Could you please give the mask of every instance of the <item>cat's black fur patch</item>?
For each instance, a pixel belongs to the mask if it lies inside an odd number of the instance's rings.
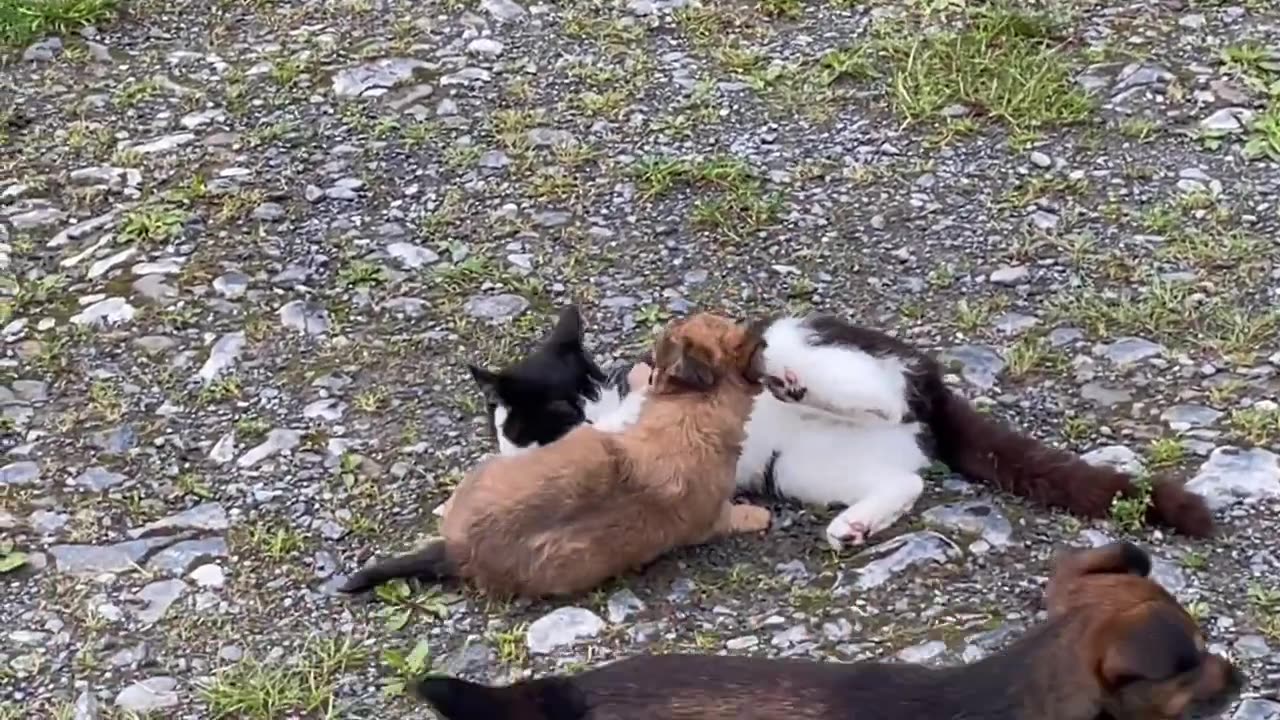
[[[774,450],[771,454],[765,465],[762,475],[762,492],[765,496],[775,498],[781,498],[782,496],[777,486],[776,469],[776,465],[781,455],[780,451]]]
[[[484,394],[491,431],[496,435],[500,434],[520,446],[553,442],[585,419],[583,408],[584,399],[595,401],[599,398],[599,386],[608,379],[586,352],[582,340],[582,320],[577,307],[570,305],[562,310],[555,326],[533,351],[517,362],[499,371],[488,370],[474,365],[467,366]],[[508,409],[503,428],[494,427],[494,411],[500,403]]]

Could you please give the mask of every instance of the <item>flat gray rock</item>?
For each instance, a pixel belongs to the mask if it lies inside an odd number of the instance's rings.
[[[1197,427],[1205,427],[1213,424],[1223,413],[1208,406],[1188,404],[1171,406],[1161,414],[1161,420],[1167,423],[1175,430],[1184,430]]]
[[[1280,456],[1263,448],[1242,449],[1232,446],[1223,446],[1214,449],[1197,473],[1185,486],[1187,490],[1204,496],[1210,508],[1219,509],[1230,505],[1280,497]]]
[[[940,640],[932,640],[900,650],[895,656],[904,662],[916,664],[928,664],[945,656],[948,650],[947,644]]]
[[[1139,475],[1145,470],[1145,464],[1141,457],[1131,449],[1122,445],[1110,445],[1096,448],[1082,455],[1081,459],[1092,465],[1109,467],[1130,475]]]
[[[150,538],[101,546],[78,544],[55,545],[48,549],[59,572],[71,574],[94,574],[107,572],[115,573],[133,569],[146,557],[155,551],[173,542],[173,538]]]
[[[0,487],[9,487],[28,486],[36,483],[40,475],[39,465],[33,461],[16,461],[0,467]]]
[[[225,334],[218,339],[211,348],[209,355],[205,362],[197,372],[197,377],[207,384],[218,378],[224,372],[232,367],[246,344],[246,336],[243,330]]]
[[[248,451],[237,460],[237,465],[242,468],[249,468],[270,457],[282,452],[291,451],[301,443],[301,433],[295,430],[278,428],[270,431],[266,439],[261,443]]]
[[[1131,365],[1153,357],[1162,356],[1166,351],[1164,346],[1146,339],[1138,337],[1124,337],[1107,344],[1098,345],[1097,353],[1114,364],[1121,366]]]
[[[178,542],[156,553],[148,562],[146,567],[150,571],[171,576],[182,576],[197,566],[215,559],[228,557],[229,551],[225,538],[217,537]]]
[[[464,306],[464,311],[469,315],[476,318],[497,322],[508,322],[524,312],[529,306],[529,301],[521,296],[512,294],[499,294],[497,295],[481,295],[473,296],[467,300]]]
[[[229,528],[229,520],[225,509],[221,503],[207,502],[140,527],[129,530],[128,535],[132,538],[140,538],[191,530],[213,533],[222,532]]]
[[[998,547],[1008,545],[1012,534],[1012,527],[1008,519],[998,507],[987,501],[976,500],[948,504],[930,508],[923,513],[923,518],[927,523],[943,528],[979,536],[993,546]]]
[[[646,606],[630,589],[625,588],[612,594],[607,600],[607,612],[610,624],[618,624],[624,622],[635,614],[643,611]]]
[[[1252,698],[1242,701],[1230,720],[1280,720],[1280,702],[1273,700],[1257,698]]]
[[[160,676],[137,682],[121,690],[114,700],[114,705],[121,710],[141,714],[152,713],[176,706],[181,702],[176,692],[177,681],[172,677]]]
[[[133,611],[135,616],[144,626],[153,625],[164,617],[172,605],[187,591],[187,584],[178,578],[153,582],[146,585],[137,593],[131,597],[142,605]]]
[[[557,649],[570,646],[580,640],[596,637],[605,627],[605,622],[593,612],[580,607],[562,607],[547,614],[530,624],[526,633],[526,643],[530,653],[543,655],[551,653]]]
[[[111,471],[101,466],[91,466],[73,478],[70,482],[73,486],[95,492],[99,492],[123,484],[128,478],[124,474]]]
[[[998,377],[1006,365],[1005,360],[993,347],[982,345],[961,345],[942,351],[938,357],[944,365],[959,365],[959,375],[972,385],[984,390],[994,387]]]
[[[328,333],[331,327],[327,309],[319,303],[312,301],[294,300],[282,306],[278,311],[279,318],[284,327],[313,336],[319,336]]]
[[[410,58],[384,58],[336,72],[332,80],[332,93],[339,98],[375,97],[383,94],[398,85],[411,79],[418,71],[431,67],[428,63]]]
[[[387,254],[397,260],[406,269],[418,269],[439,261],[440,257],[437,253],[429,249],[407,242],[393,242],[386,247]]]
[[[855,586],[860,590],[867,590],[881,586],[895,576],[908,569],[919,565],[945,562],[961,555],[960,550],[952,541],[933,531],[919,531],[898,536],[859,554],[879,557],[857,570],[858,576]]]

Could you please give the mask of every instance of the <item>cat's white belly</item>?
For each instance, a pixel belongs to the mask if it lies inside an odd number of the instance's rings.
[[[763,474],[772,456],[777,453],[773,468],[775,488],[781,495],[807,504],[824,505],[835,503],[852,504],[874,492],[877,486],[917,472],[929,464],[929,459],[917,444],[918,423],[858,422],[832,422],[829,414],[808,412],[801,406],[783,403],[768,395],[762,395],[757,401],[747,424],[747,437],[737,471],[738,487],[758,491],[763,483]]]

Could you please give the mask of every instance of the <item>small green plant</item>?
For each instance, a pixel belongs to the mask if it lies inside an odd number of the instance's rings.
[[[0,0],[0,45],[21,45],[46,35],[66,36],[85,26],[99,24],[113,16],[116,0]]]
[[[1092,102],[1072,81],[1072,70],[1053,38],[1055,30],[1045,15],[1022,11],[1007,3],[974,9],[964,29],[931,33],[915,32],[908,28],[887,26],[880,44],[892,68],[889,84],[892,103],[910,122],[939,116],[944,109],[957,104],[981,108],[986,114],[1005,122],[1018,132],[1055,124],[1073,123],[1084,119],[1092,109]]]
[[[1185,455],[1185,449],[1177,438],[1159,438],[1152,443],[1148,449],[1147,454],[1148,464],[1153,468],[1163,468],[1175,465],[1182,461]]]
[[[385,680],[382,687],[384,693],[390,696],[397,696],[403,694],[408,683],[422,675],[429,668],[430,648],[427,638],[421,638],[407,654],[399,650],[391,649],[384,651],[382,658],[383,663],[396,673],[396,677]]]
[[[0,542],[0,574],[9,573],[25,565],[29,557],[26,553],[15,550],[13,541],[7,539]]]
[[[240,718],[251,720],[274,720],[290,717],[334,717],[335,691],[343,673],[363,661],[364,654],[354,643],[352,638],[325,638],[311,637],[301,651],[290,659],[266,663],[248,655],[234,664],[216,671],[212,677],[200,685],[199,693],[213,719]]]
[[[448,616],[448,610],[439,594],[433,591],[415,595],[410,585],[401,578],[378,586],[375,591],[375,596],[386,605],[381,612],[385,625],[389,630],[396,631],[404,628],[415,614],[423,614],[442,619]]]
[[[522,624],[508,630],[493,633],[490,638],[497,650],[500,661],[508,665],[521,666],[527,659],[528,653],[525,638],[526,625]]]
[[[186,213],[174,207],[163,204],[143,205],[131,211],[122,218],[119,234],[123,240],[149,244],[163,243],[173,239],[179,235],[187,218]]]
[[[1129,497],[1119,496],[1113,499],[1111,507],[1111,516],[1114,523],[1122,530],[1135,533],[1141,531],[1145,525],[1145,519],[1148,511],[1151,506],[1151,498],[1152,488],[1150,478],[1144,474],[1134,478],[1134,493]]]
[[[1180,556],[1179,561],[1181,565],[1189,570],[1196,571],[1200,571],[1204,569],[1208,566],[1208,558],[1203,554],[1194,550],[1187,550]]]

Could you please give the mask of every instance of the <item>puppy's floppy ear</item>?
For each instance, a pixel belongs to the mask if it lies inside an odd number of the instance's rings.
[[[737,350],[737,356],[743,369],[743,377],[751,383],[759,383],[765,374],[764,350],[768,346],[763,334],[770,324],[770,320],[757,320],[750,323],[746,328],[742,339]]]
[[[1056,563],[1055,574],[1074,576],[1093,574],[1130,574],[1145,578],[1149,575],[1151,568],[1151,560],[1149,554],[1134,543],[1121,541],[1111,543],[1096,548],[1074,551],[1066,554]]]
[[[714,368],[708,363],[697,357],[687,342],[679,343],[676,359],[667,370],[669,376],[688,386],[701,391],[713,389],[717,379],[717,374]]]
[[[1172,608],[1160,605],[1148,605],[1115,618],[1101,629],[1099,636],[1102,643],[1100,670],[1102,682],[1111,689],[1136,681],[1162,681],[1196,668],[1201,662],[1200,652],[1190,629],[1174,615]]]
[[[545,344],[563,349],[575,349],[581,347],[583,330],[581,314],[577,306],[572,304],[563,308],[560,313],[556,324],[549,335]]]

